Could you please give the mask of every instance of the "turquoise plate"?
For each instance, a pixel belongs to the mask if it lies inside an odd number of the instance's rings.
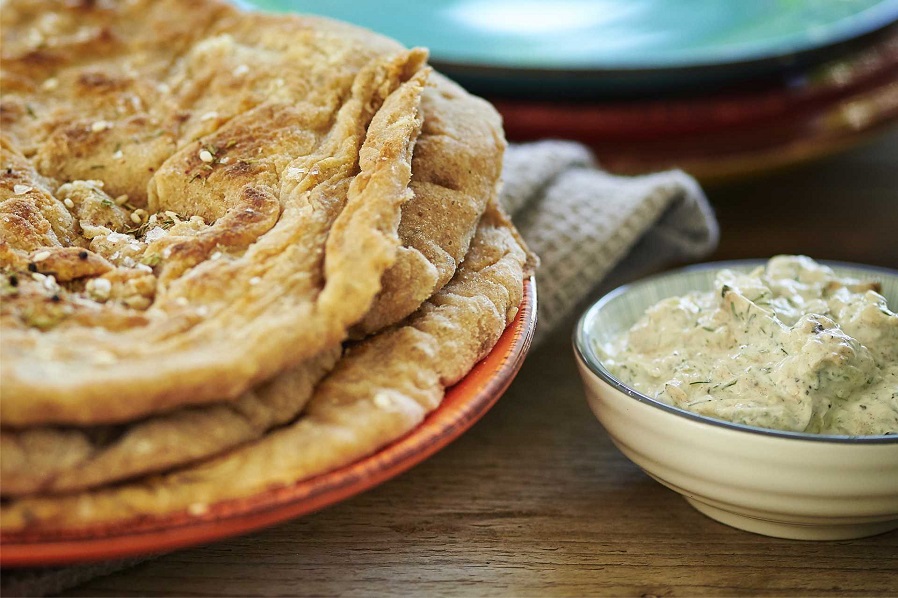
[[[547,77],[559,87],[582,87],[594,91],[667,87],[726,78],[754,76],[801,63],[812,53],[858,38],[898,21],[898,0],[403,0],[256,0],[247,3],[266,10],[319,14],[358,24],[395,38],[408,46],[422,45],[431,49],[432,62],[451,75],[472,81],[478,89],[493,83],[506,85],[505,91],[524,92],[538,84],[544,86]],[[683,69],[700,72],[699,77],[683,76]],[[729,66],[725,72],[711,67]]]

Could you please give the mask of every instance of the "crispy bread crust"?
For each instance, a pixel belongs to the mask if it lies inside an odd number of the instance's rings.
[[[430,77],[421,51],[405,51],[390,40],[350,26],[319,19],[242,13],[225,4],[209,0],[184,6],[177,2],[136,2],[111,9],[15,2],[4,8],[3,182],[0,186],[0,257],[7,280],[18,279],[15,289],[4,288],[1,418],[4,426],[114,423],[194,404],[236,399],[248,388],[342,340],[387,283],[376,305],[389,305],[404,288],[413,299],[387,315],[382,307],[362,325],[366,333],[403,317],[449,277],[464,251],[482,206],[498,176],[502,141],[496,113],[443,79]],[[402,212],[415,192],[426,200],[426,182],[463,197],[448,233],[420,226]],[[40,29],[37,16],[50,10],[62,15],[36,46],[29,31]],[[445,168],[438,161],[462,147],[463,140],[473,147]],[[423,120],[429,121],[419,157],[411,159]],[[461,116],[486,123],[481,129],[451,125]],[[483,173],[472,175],[465,164],[486,163]],[[422,173],[410,186],[413,166]]]
[[[348,25],[323,19],[245,13],[217,0],[142,0],[112,5],[47,1],[4,4],[0,197],[0,279],[2,340],[0,402],[0,479],[4,498],[0,519],[4,531],[26,527],[65,528],[167,513],[251,494],[333,469],[370,453],[412,429],[491,347],[516,312],[529,255],[495,202],[505,141],[494,109],[426,67],[426,53]],[[341,341],[367,336],[338,361]]]

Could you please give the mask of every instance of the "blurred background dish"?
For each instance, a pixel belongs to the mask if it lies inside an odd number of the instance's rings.
[[[334,0],[324,3],[307,0],[254,0],[259,8],[321,14],[365,26],[411,45],[428,46],[433,64],[477,93],[508,95],[571,95],[620,94],[685,89],[690,83],[731,81],[813,62],[832,54],[837,46],[882,28],[898,19],[898,2],[891,0],[766,0],[736,3],[721,0],[462,0],[358,2],[354,0]]]
[[[850,48],[822,63],[799,69],[785,69],[773,76],[750,79],[719,88],[710,93],[701,90],[691,95],[648,95],[639,99],[608,99],[597,101],[493,99],[505,120],[507,135],[515,141],[552,137],[572,138],[590,146],[606,169],[627,175],[674,167],[683,169],[705,183],[742,177],[824,156],[852,146],[894,126],[898,117],[898,25],[875,34],[866,44]]]
[[[590,145],[604,167],[616,173],[633,174],[678,166],[706,182],[736,178],[830,154],[859,143],[895,124],[898,115],[898,0],[762,0],[736,3],[719,0],[520,0],[468,0],[355,2],[342,0],[320,3],[307,0],[255,0],[247,3],[263,9],[320,14],[360,24],[410,44],[430,47],[432,64],[473,92],[493,100],[505,119],[506,134],[512,142],[552,137],[577,140]]]

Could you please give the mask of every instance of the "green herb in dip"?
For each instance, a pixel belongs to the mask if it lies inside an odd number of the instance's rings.
[[[728,270],[718,272],[713,292],[694,292],[682,297],[668,298],[651,307],[629,331],[599,349],[610,372],[626,384],[665,403],[708,416],[771,429],[854,436],[898,433],[898,315],[889,309],[876,284],[837,277],[831,269],[803,256],[778,256],[749,274]]]

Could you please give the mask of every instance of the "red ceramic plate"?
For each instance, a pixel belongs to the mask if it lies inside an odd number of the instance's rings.
[[[536,289],[534,280],[525,281],[524,299],[516,319],[501,337],[491,353],[473,368],[465,378],[448,390],[442,404],[412,432],[364,459],[325,474],[246,498],[225,501],[212,505],[201,517],[182,513],[145,519],[126,525],[101,525],[64,533],[29,532],[0,534],[0,564],[5,567],[79,563],[161,552],[212,541],[248,532],[318,510],[369,489],[403,472],[432,455],[458,437],[487,412],[503,393],[519,370],[530,345],[536,322]]]

